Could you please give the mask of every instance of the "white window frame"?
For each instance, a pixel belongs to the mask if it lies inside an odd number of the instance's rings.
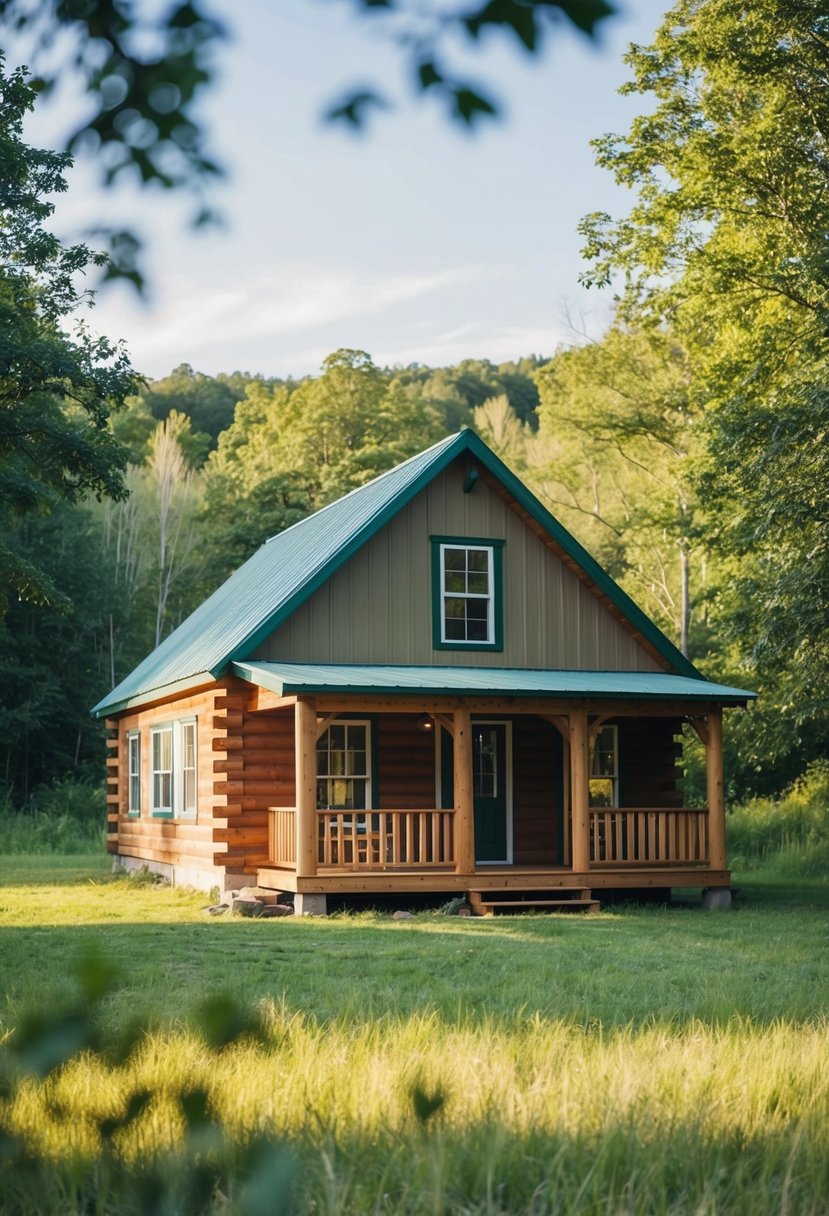
[[[347,808],[324,806],[317,806],[318,811],[344,811],[358,815],[373,809],[372,767],[372,723],[370,719],[358,719],[344,718],[330,720],[317,741],[315,755],[316,782],[329,781],[341,775],[337,774],[332,776],[330,772],[322,774],[319,770],[319,752],[320,744],[325,736],[329,737],[328,754],[330,758],[330,729],[335,726],[354,727],[363,727],[365,734],[366,774],[341,774],[344,776],[365,781],[365,808]]]
[[[139,730],[132,730],[127,732],[126,738],[127,746],[127,814],[134,817],[140,816],[141,812],[141,735]]]
[[[179,720],[175,725],[174,739],[175,805],[177,818],[184,820],[195,820],[197,816],[198,786],[198,742],[197,721],[195,717]],[[192,766],[185,767],[187,751],[186,735],[192,729],[193,762]],[[188,806],[186,772],[192,772],[192,803]]]
[[[192,822],[197,819],[198,807],[198,726],[196,716],[154,724],[150,731],[151,814],[157,818],[172,818]],[[171,769],[156,769],[156,738],[169,733],[170,739]],[[157,804],[157,778],[161,779],[169,773],[170,780],[170,805]],[[193,764],[184,769],[187,747],[186,738],[191,729],[193,733]],[[187,797],[186,772],[192,772],[192,802]]]
[[[451,646],[468,647],[494,646],[495,642],[495,588],[494,551],[491,545],[456,542],[440,542],[440,610],[441,642]],[[451,549],[472,552],[484,552],[487,556],[487,575],[488,593],[448,591],[446,587],[446,551]],[[487,600],[487,638],[471,639],[448,638],[447,633],[446,603],[448,599]]]
[[[173,721],[151,727],[150,769],[151,777],[151,811],[153,816],[173,818],[174,806],[174,791],[175,755],[174,742],[175,734]],[[158,739],[159,754],[162,746],[160,740],[162,736],[168,734],[170,738],[170,769],[156,767],[156,743]],[[163,778],[169,774],[169,805],[160,802],[160,791],[163,784]]]
[[[610,781],[612,794],[610,807],[618,807],[619,803],[619,738],[618,725],[611,724],[600,727],[591,745],[590,750],[588,780],[589,802],[590,806],[604,806],[604,803],[597,803],[593,801],[591,786],[594,781]],[[602,733],[612,732],[613,742],[612,752],[613,760],[613,775],[594,772],[594,767],[598,752],[598,743]]]

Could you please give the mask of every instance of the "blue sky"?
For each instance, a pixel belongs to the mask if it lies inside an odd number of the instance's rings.
[[[621,56],[630,41],[649,41],[665,5],[634,0],[609,24],[598,48],[563,27],[538,63],[500,38],[470,63],[482,80],[495,81],[507,116],[470,137],[446,121],[435,105],[412,99],[393,49],[342,0],[214,0],[213,9],[229,23],[234,38],[221,54],[221,77],[201,107],[229,176],[216,195],[227,222],[220,232],[194,234],[186,228],[187,202],[164,196],[139,196],[130,189],[102,192],[90,166],[76,165],[55,219],[60,232],[73,236],[94,220],[137,222],[148,238],[150,293],[144,304],[122,285],[101,291],[90,323],[99,331],[126,340],[137,369],[157,378],[182,361],[207,374],[237,370],[283,376],[315,372],[324,356],[342,345],[367,350],[380,364],[451,364],[464,357],[487,357],[496,362],[578,341],[580,327],[598,335],[610,317],[608,295],[580,290],[579,218],[591,210],[622,213],[631,201],[594,162],[589,140],[608,131],[623,132],[643,101],[617,96],[626,73]],[[357,137],[320,121],[322,112],[348,85],[377,78],[407,102]],[[59,137],[73,103],[68,93],[32,121],[27,138],[47,145]]]

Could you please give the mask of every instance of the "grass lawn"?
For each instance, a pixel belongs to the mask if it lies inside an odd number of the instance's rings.
[[[5,1112],[9,1126],[46,1157],[101,1153],[100,1119],[120,1112],[135,1089],[150,1088],[156,1097],[112,1142],[122,1175],[189,1143],[176,1092],[198,1085],[236,1153],[264,1133],[288,1147],[259,1174],[243,1161],[209,1191],[203,1210],[258,1216],[257,1195],[267,1192],[261,1212],[527,1213],[824,1215],[829,1205],[829,883],[776,881],[771,869],[737,879],[742,894],[732,910],[706,913],[697,906],[621,907],[594,915],[467,920],[423,913],[405,922],[374,913],[268,921],[207,918],[204,895],[108,877],[106,860],[98,857],[0,858],[0,1036],[31,1010],[60,1008],[76,998],[72,964],[93,944],[118,966],[119,983],[101,1002],[101,1023],[115,1037],[138,1015],[154,1021],[125,1064],[80,1056],[44,1083],[24,1083]],[[264,1018],[264,1042],[239,1042],[217,1053],[190,1026],[200,1006],[219,991],[231,994]],[[132,1210],[129,1199],[98,1175],[96,1204],[65,1185],[42,1211]]]

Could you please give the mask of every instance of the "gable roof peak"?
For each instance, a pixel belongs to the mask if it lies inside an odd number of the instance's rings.
[[[473,430],[464,428],[353,490],[269,539],[91,711],[99,717],[151,700],[162,699],[166,693],[220,676],[232,661],[245,661],[266,636],[286,620],[311,594],[463,452],[469,451],[528,516],[535,521],[628,621],[655,648],[675,673],[700,678],[696,669]]]
[[[414,462],[419,462],[423,458],[449,448],[465,435],[474,433],[464,426],[460,431],[449,435],[397,465],[378,474],[370,480],[359,485],[282,530],[267,539],[263,544],[267,545],[280,538],[295,529],[303,527],[310,519],[317,519],[334,508],[339,507],[348,500],[359,495],[405,469]],[[458,443],[458,452],[462,451],[469,443]]]

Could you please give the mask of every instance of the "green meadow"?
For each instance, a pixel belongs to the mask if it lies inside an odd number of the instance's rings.
[[[594,915],[459,918],[426,911],[400,922],[381,912],[267,921],[208,917],[205,895],[111,875],[103,855],[7,855],[0,860],[0,1027],[4,1084],[0,1101],[0,1212],[7,1213],[225,1213],[252,1216],[283,1213],[526,1214],[826,1216],[829,1203],[829,884],[818,863],[824,845],[812,826],[742,854],[738,899],[729,911],[704,912],[692,892],[669,907],[617,905]],[[758,823],[769,817],[757,803],[752,812]]]

